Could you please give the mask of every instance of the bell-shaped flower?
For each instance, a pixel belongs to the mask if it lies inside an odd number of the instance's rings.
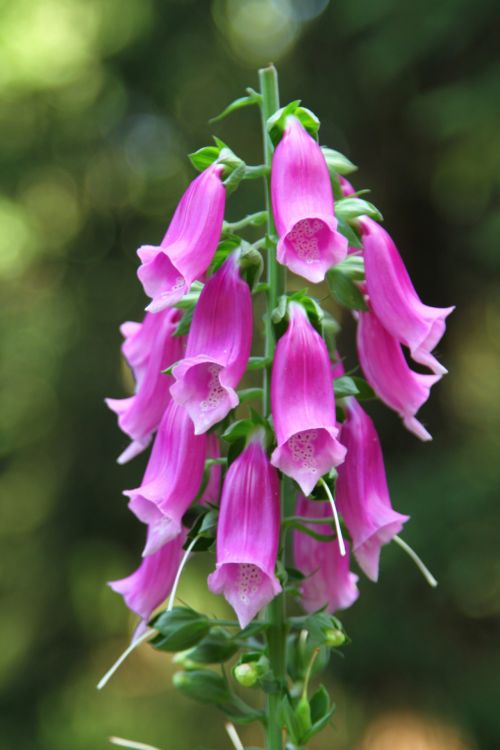
[[[208,470],[208,480],[199,499],[200,504],[210,503],[214,505],[219,503],[220,495],[222,468],[220,464],[213,464]],[[206,449],[206,459],[216,459],[220,458],[220,447],[218,437],[213,433],[207,434]]]
[[[358,576],[349,571],[349,546],[346,542],[346,556],[341,556],[337,540],[321,541],[313,538],[297,529],[293,537],[293,547],[295,566],[306,577],[301,583],[301,599],[304,609],[308,612],[313,612],[326,607],[326,611],[332,613],[338,610],[349,608],[360,595],[357,586]],[[331,509],[328,503],[308,500],[302,494],[297,497],[296,515],[306,518],[316,518],[320,520],[331,517]],[[311,531],[324,535],[329,533],[328,525],[309,523],[304,523]]]
[[[150,526],[144,555],[151,555],[167,542],[180,534],[182,517],[195,497],[200,487],[203,475],[206,452],[206,435],[195,436],[192,422],[182,406],[170,401],[160,424],[141,486],[123,493],[130,498],[129,507],[139,519]]]
[[[155,313],[174,304],[188,291],[193,281],[199,279],[205,272],[211,262],[221,235],[226,195],[221,179],[223,168],[220,164],[214,163],[193,180],[180,201],[160,246],[143,246],[137,251],[142,264],[138,270],[138,275],[146,294],[153,299],[146,309]]]
[[[445,320],[455,307],[439,308],[424,305],[418,297],[406,268],[394,243],[384,228],[368,217],[363,217],[360,222],[363,244],[366,280],[371,307],[386,330],[395,338],[408,347],[414,361],[428,367],[437,375],[446,374],[446,370],[431,353],[443,336],[446,326]]]
[[[287,121],[284,133],[274,153],[272,164],[271,179],[272,208],[279,239],[277,250],[278,261],[287,266],[290,270],[314,283],[322,282],[328,269],[343,260],[347,253],[347,239],[337,231],[337,221],[334,215],[334,201],[328,168],[320,146],[307,132],[297,118],[290,116]]]
[[[294,301],[289,306],[289,325],[287,331],[278,341],[272,372],[271,387],[272,414],[277,441],[277,446],[272,455],[272,464],[296,481],[305,495],[309,495],[321,476],[343,462],[346,450],[337,440],[335,405],[329,356],[326,344],[310,323],[303,307]]]
[[[433,439],[430,434],[415,416],[419,409],[428,400],[431,386],[440,379],[441,375],[422,374],[411,370],[406,361],[400,343],[385,329],[372,310],[359,313],[357,332],[357,348],[360,365],[367,380],[382,401],[400,415],[406,428],[424,441]]]
[[[378,436],[371,419],[354,398],[346,398],[345,402],[346,418],[341,427],[341,439],[347,450],[346,460],[339,469],[336,484],[336,503],[352,538],[353,552],[360,566],[367,576],[375,582],[378,578],[379,562],[381,547],[398,534],[409,517],[393,510],[388,489],[382,452]]]
[[[172,589],[177,571],[183,555],[183,546],[185,539],[184,531],[176,537],[176,538],[165,544],[153,554],[144,558],[137,570],[127,577],[108,584],[114,591],[122,595],[128,608],[137,614],[142,620],[141,626],[146,626],[153,612],[168,596]],[[139,634],[136,630],[135,637]]]
[[[241,628],[245,627],[263,607],[267,605],[281,590],[275,571],[279,543],[280,515],[279,483],[276,470],[271,466],[262,444],[263,436],[256,430],[243,451],[228,469],[223,486],[217,533],[216,554],[216,570],[208,578],[209,589],[214,593],[223,595],[236,612]]]
[[[152,434],[157,428],[170,398],[170,387],[173,381],[172,377],[162,374],[162,370],[173,364],[183,355],[183,338],[173,336],[179,317],[179,312],[167,310],[156,314],[147,313],[142,323],[125,322],[120,329],[125,340],[122,346],[122,352],[133,372],[135,380],[135,394],[129,398],[119,399],[106,399],[106,403],[118,416],[118,422],[120,429],[131,438],[132,442],[119,458],[118,463],[125,463],[146,448],[150,441]]]
[[[236,388],[245,371],[250,353],[252,337],[252,303],[249,287],[239,276],[239,252],[233,253],[207,282],[201,293],[195,309],[187,341],[185,357],[173,369],[172,373],[176,381],[171,388],[172,399],[185,407],[194,423],[196,434],[202,434],[226,416],[239,402]]]

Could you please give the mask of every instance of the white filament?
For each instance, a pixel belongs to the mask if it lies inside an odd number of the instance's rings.
[[[346,550],[344,542],[339,519],[334,499],[329,487],[322,477],[319,481],[325,490],[332,509],[335,525],[339,550],[342,557],[346,555]]]
[[[244,747],[237,733],[235,726],[230,722],[225,723],[225,728],[235,750],[244,750]]]
[[[436,587],[438,583],[425,564],[413,549],[396,534],[393,539],[406,553],[410,557],[431,587]]]
[[[118,737],[110,737],[109,739],[110,743],[119,746],[132,749],[133,750],[159,750],[159,749],[151,745],[140,742],[137,742]]]

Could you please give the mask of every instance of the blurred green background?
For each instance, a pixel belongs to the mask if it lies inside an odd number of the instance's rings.
[[[344,660],[334,659],[328,675],[338,708],[334,726],[310,747],[341,750],[495,750],[500,734],[498,705],[500,572],[498,533],[500,312],[498,286],[500,215],[500,65],[497,33],[500,16],[497,0],[422,0],[419,4],[382,0],[218,0],[214,2],[150,0],[13,0],[0,3],[0,150],[2,159],[0,204],[1,558],[0,678],[2,693],[1,750],[88,750],[108,747],[109,734],[156,744],[161,750],[230,748],[220,715],[173,692],[171,659],[146,647],[132,656],[101,694],[94,690],[97,681],[126,644],[133,621],[104,581],[128,574],[136,565],[144,532],[127,511],[121,490],[138,485],[144,459],[120,468],[114,463],[125,442],[102,398],[125,395],[125,371],[120,359],[118,325],[123,319],[139,319],[146,300],[135,277],[137,245],[158,242],[182,191],[194,174],[184,154],[206,144],[214,131],[252,164],[261,160],[258,114],[248,109],[211,128],[206,121],[250,85],[257,86],[256,68],[272,59],[279,66],[283,102],[299,97],[322,118],[321,141],[348,154],[360,167],[354,184],[371,188],[425,303],[457,306],[439,354],[451,372],[435,389],[422,414],[435,439],[425,446],[403,431],[397,417],[375,406],[395,508],[413,516],[404,537],[417,548],[441,583],[432,591],[397,548],[384,549],[380,584],[361,581],[362,597],[342,618],[353,640]],[[206,564],[195,561],[188,566],[180,595],[192,605],[216,611],[220,604],[205,593]],[[229,218],[260,208],[258,185],[247,183],[230,199]],[[240,732],[249,744],[260,741],[251,728]],[[343,348],[352,356],[351,328]]]

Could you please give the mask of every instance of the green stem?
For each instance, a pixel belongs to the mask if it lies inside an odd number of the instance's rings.
[[[282,593],[270,603],[267,612],[267,618],[270,624],[267,633],[268,655],[273,673],[280,686],[280,691],[268,695],[266,712],[267,750],[282,750],[281,705],[286,679],[286,636],[285,597]],[[276,244],[277,240],[272,213],[269,175],[264,178],[266,206],[268,212],[266,238],[267,256],[267,280],[268,284],[267,307],[265,318],[265,358],[272,360],[275,348],[275,341],[271,318],[271,312],[276,306],[283,287],[283,271],[276,261]],[[273,65],[259,70],[259,78],[262,101],[262,125],[265,162],[267,167],[271,167],[273,148],[267,129],[267,120],[279,107],[279,96],[277,72]],[[270,372],[266,369],[264,373],[263,411],[266,416],[270,416]],[[283,505],[283,484],[282,486],[282,507]]]

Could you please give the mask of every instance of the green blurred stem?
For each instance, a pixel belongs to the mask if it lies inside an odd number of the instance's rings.
[[[286,641],[285,596],[282,594],[272,600],[267,611],[267,619],[270,625],[267,631],[268,654],[272,670],[280,685],[279,692],[268,694],[266,714],[267,750],[283,750],[281,720],[281,701],[286,679]],[[265,358],[272,360],[275,347],[274,333],[271,321],[271,312],[276,307],[278,299],[283,289],[283,270],[276,261],[276,248],[277,238],[273,220],[270,193],[270,179],[268,175],[264,179],[266,207],[268,213],[266,235],[267,259],[267,280],[268,284],[267,307],[265,318]],[[262,101],[261,109],[264,152],[266,167],[271,167],[273,148],[267,129],[267,120],[279,107],[278,73],[272,64],[265,68],[259,70],[259,78]],[[263,409],[266,416],[270,415],[270,372],[266,369],[263,374],[264,378]],[[282,484],[282,508],[283,506],[283,482]]]

